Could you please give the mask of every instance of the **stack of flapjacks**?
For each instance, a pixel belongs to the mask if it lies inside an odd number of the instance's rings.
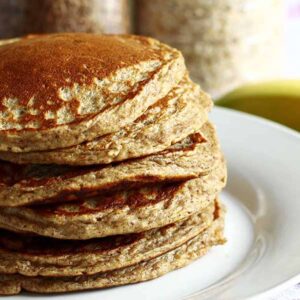
[[[0,294],[16,294],[23,290],[45,293],[60,292],[110,287],[149,280],[186,265],[207,252],[212,246],[224,243],[224,208],[219,199],[219,194],[226,182],[226,167],[214,127],[207,118],[212,105],[210,97],[190,79],[180,52],[153,39],[139,36],[99,35],[73,33],[33,36],[0,42],[0,267]]]

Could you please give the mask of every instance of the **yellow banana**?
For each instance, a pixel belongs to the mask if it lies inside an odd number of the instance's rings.
[[[227,107],[253,114],[270,119],[297,130],[300,131],[300,80],[276,80],[272,81],[249,84],[242,86],[223,96],[214,103],[217,105]]]

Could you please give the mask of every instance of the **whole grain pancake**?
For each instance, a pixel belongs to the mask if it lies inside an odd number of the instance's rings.
[[[92,141],[66,148],[48,151],[26,152],[22,153],[6,152],[0,152],[1,159],[17,163],[60,164],[77,165],[106,164],[156,153],[162,151],[191,134],[200,130],[201,126],[207,121],[207,114],[211,107],[212,103],[211,99],[195,84],[194,84],[186,74],[179,84],[166,96],[154,104],[141,116],[137,120],[121,129],[117,132],[100,137]]]
[[[17,273],[28,276],[56,276],[54,277],[87,275],[114,270],[138,263],[147,260],[151,259],[178,247],[184,243],[198,235],[212,224],[214,217],[220,208],[219,204],[216,200],[198,214],[194,215],[188,219],[156,229],[150,230],[145,232],[126,235],[112,236],[104,238],[83,241],[73,240],[59,240],[37,236],[31,236],[0,230],[0,274],[13,274]]]
[[[176,269],[180,268],[190,263],[207,252],[212,246],[225,243],[223,233],[224,221],[222,213],[212,224],[209,228],[180,246],[160,256],[127,267],[106,272],[99,273],[92,275],[87,275],[67,277],[44,277],[40,276],[34,277],[29,277],[17,274],[13,275],[0,275],[0,294],[6,295],[19,293],[23,290],[42,293],[51,293],[66,292],[82,290],[111,287],[121,285],[145,281],[156,278]]]
[[[124,186],[137,185],[154,182],[184,180],[194,178],[207,173],[214,167],[221,155],[216,135],[215,130],[211,124],[205,123],[201,130],[201,134],[196,133],[173,145],[166,150],[159,153],[142,158],[130,160],[117,164],[103,166],[79,167],[48,165],[17,165],[6,162],[1,162],[0,167],[0,206],[19,206],[36,203],[55,201],[63,202],[76,200],[83,194],[94,194],[100,191],[106,191]]]
[[[70,203],[44,205],[29,207],[0,207],[0,228],[17,231],[29,232],[60,239],[85,239],[140,232],[160,227],[185,219],[207,207],[217,196],[226,183],[226,169],[224,161],[219,161],[218,166],[205,176],[179,183],[155,184],[140,188],[129,189],[105,195],[93,197]]]
[[[147,108],[166,95],[175,86],[179,83],[186,71],[183,58],[180,52],[153,39],[139,36],[121,35],[100,35],[80,33],[62,33],[36,36],[0,44],[0,151],[22,152],[55,149],[75,145],[118,130],[133,121],[145,112]]]

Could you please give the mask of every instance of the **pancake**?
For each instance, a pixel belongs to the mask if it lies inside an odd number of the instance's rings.
[[[48,151],[42,151],[21,153],[5,152],[0,152],[0,159],[23,164],[52,164],[84,165],[97,164],[106,164],[156,153],[164,150],[187,136],[200,130],[201,126],[207,121],[207,114],[212,104],[211,99],[195,84],[186,75],[179,84],[168,95],[151,106],[145,113],[132,123],[121,129],[117,132],[100,137],[92,141],[83,143],[72,147]]]
[[[213,246],[224,243],[224,208],[216,199],[226,183],[227,170],[214,127],[208,120],[207,115],[212,105],[211,99],[190,79],[180,52],[151,38],[131,35],[107,35],[80,33],[60,33],[56,34],[34,35],[0,42],[0,254],[0,295],[16,294],[25,291],[45,293],[58,293],[110,287],[150,280],[182,267],[203,255]]]
[[[176,269],[183,267],[206,253],[212,246],[224,243],[223,231],[224,223],[223,216],[220,214],[208,229],[188,241],[180,246],[162,255],[155,258],[138,263],[134,265],[112,271],[99,273],[92,275],[87,275],[67,277],[44,277],[40,276],[34,277],[28,277],[21,275],[0,275],[0,294],[15,294],[19,293],[23,290],[41,293],[52,293],[67,292],[91,289],[111,287],[150,280],[156,278]]]
[[[142,158],[131,160],[117,164],[103,166],[79,167],[48,165],[17,165],[6,162],[1,162],[0,167],[0,206],[18,206],[36,203],[47,202],[61,202],[77,200],[82,194],[93,194],[126,186],[126,188],[147,183],[155,182],[184,180],[194,178],[207,173],[214,167],[221,155],[216,135],[215,130],[211,124],[207,123],[201,129],[201,134],[197,133],[193,134],[162,152]]]
[[[11,43],[3,43],[0,47],[0,151],[23,152],[54,149],[75,145],[118,130],[126,125],[131,123],[145,112],[147,108],[166,95],[174,87],[179,83],[186,71],[183,58],[180,52],[153,39],[139,36],[121,35],[100,35],[80,33],[58,33],[60,34],[39,35],[21,39]]]
[[[34,236],[29,236],[15,233],[3,230],[0,231],[0,273],[7,274],[12,274],[17,273],[28,276],[55,276],[53,277],[88,275],[101,272],[105,272],[135,264],[147,260],[151,259],[178,247],[189,240],[193,238],[211,225],[214,219],[214,215],[218,212],[220,205],[216,202],[211,204],[199,214],[193,216],[186,220],[182,221],[157,229],[150,230],[142,233],[114,236],[103,238],[83,241],[73,240],[59,240]]]
[[[29,207],[0,207],[0,228],[18,231],[32,232],[40,235],[63,239],[85,239],[138,232],[160,227],[182,220],[200,211],[212,203],[226,183],[226,170],[225,163],[219,161],[218,167],[205,176],[179,183],[167,184],[156,184],[137,189],[129,189],[70,203],[44,205]]]

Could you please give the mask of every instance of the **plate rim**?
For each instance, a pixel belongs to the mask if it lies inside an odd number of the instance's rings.
[[[215,112],[221,113],[232,114],[241,118],[245,118],[249,121],[259,123],[264,126],[266,126],[275,130],[279,131],[284,134],[288,135],[300,143],[300,132],[297,131],[291,128],[271,120],[258,116],[249,113],[215,105],[212,111],[212,115]],[[246,298],[245,300],[265,300],[267,296],[268,298],[273,297],[285,290],[292,287],[300,282],[300,269],[299,274],[290,278],[286,280],[282,281],[282,283],[276,285],[264,291]]]
[[[266,126],[283,134],[287,135],[299,143],[300,141],[300,132],[270,120],[244,112],[238,111],[233,109],[215,106],[210,114],[214,119],[218,118],[217,114],[233,115],[238,118],[247,119],[248,121],[258,123],[264,126]],[[243,300],[266,300],[267,298],[271,298],[277,295],[281,292],[298,283],[300,283],[300,269],[298,274],[288,279],[283,281],[279,284],[274,285],[274,286],[263,291],[247,297]],[[27,295],[23,298],[39,298],[40,295],[31,294],[30,296]],[[181,298],[182,299],[190,299],[191,296],[198,296],[194,294],[195,295],[188,295]],[[45,295],[46,296],[53,297],[57,296],[55,294]],[[90,295],[80,295],[85,297]],[[202,291],[196,291],[197,294]],[[97,297],[101,297],[100,293]],[[84,293],[89,291],[83,291]],[[21,296],[20,294],[16,296]],[[14,296],[11,297],[14,299]],[[72,299],[72,297],[69,298]]]
[[[255,121],[262,124],[276,129],[285,133],[293,136],[296,138],[300,139],[300,132],[296,131],[296,130],[279,123],[266,118],[251,114],[246,112],[235,110],[236,109],[227,108],[215,105],[210,113],[210,115],[215,113],[216,111],[228,113],[231,113],[240,117],[245,118],[251,121]]]

